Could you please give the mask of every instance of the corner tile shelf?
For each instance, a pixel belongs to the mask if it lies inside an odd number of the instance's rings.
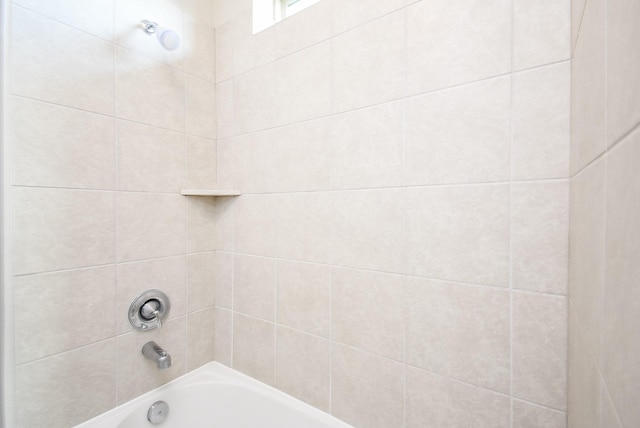
[[[240,196],[242,193],[238,190],[229,190],[207,189],[183,189],[181,192],[182,195],[187,196],[204,196],[217,197]]]

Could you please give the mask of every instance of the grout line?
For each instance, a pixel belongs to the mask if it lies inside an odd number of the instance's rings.
[[[573,30],[570,35],[571,39],[570,41],[571,45],[570,48],[572,59],[575,54],[575,50],[578,44],[581,32],[583,22],[586,11],[589,4],[589,0],[585,0],[585,2],[579,21],[576,35],[575,44],[573,38]],[[572,17],[572,10],[570,10],[570,17]],[[571,1],[570,8],[571,9],[573,3]]]
[[[117,113],[118,97],[117,86],[118,82],[117,75],[117,51],[115,45],[112,45],[113,59],[113,112],[114,116],[113,120],[114,134],[114,160],[115,166],[114,170],[115,178],[115,189],[120,188],[119,160],[120,150],[119,127],[118,121],[115,117]],[[114,248],[114,283],[113,285],[115,290],[114,296],[118,296],[118,288],[119,280],[117,264],[118,258],[118,217],[119,195],[116,190],[114,193],[114,240],[113,244]],[[119,389],[118,387],[122,380],[118,374],[122,372],[117,350],[118,346],[118,304],[116,303],[114,308],[115,314],[114,320],[115,344],[115,371],[114,375],[115,381],[115,392],[116,406],[120,402]],[[113,16],[112,27],[112,35],[113,41],[115,41],[116,11],[116,6],[114,1],[112,7]]]
[[[435,89],[414,94],[407,95],[406,88],[403,95],[384,101],[340,111],[336,111],[332,100],[331,113],[289,123],[275,124],[267,127],[238,133],[231,136],[226,138],[236,138],[263,132],[287,127],[301,124],[359,111],[377,107],[387,104],[404,101],[445,92],[454,89],[462,88],[485,82],[499,79],[518,74],[532,71],[543,68],[550,67],[569,62],[571,58],[566,58],[557,61],[515,71],[511,71],[470,81],[463,82],[442,88]],[[243,75],[238,75],[228,80],[234,80]],[[333,75],[330,80],[333,82]],[[251,71],[256,71],[259,67]]]
[[[308,190],[293,190],[271,191],[242,191],[242,196],[264,196],[269,195],[292,194],[326,193],[351,192],[359,191],[364,192],[388,191],[393,190],[423,190],[435,188],[464,187],[493,186],[516,184],[529,184],[570,181],[571,177],[566,177],[546,178],[524,179],[512,180],[508,179],[500,181],[488,181],[449,183],[423,184],[409,185],[399,185],[383,187],[369,187],[347,188],[332,188]]]
[[[509,241],[509,398],[509,427],[513,428],[514,424],[514,412],[513,407],[514,390],[513,371],[514,325],[514,293],[513,270],[513,221],[512,217],[513,213],[514,171],[514,135],[515,75],[514,71],[515,63],[515,0],[511,0],[511,67],[510,90],[510,97],[509,134],[510,138],[509,153],[509,177],[510,181],[509,188],[509,198],[508,206],[509,214],[508,219]]]

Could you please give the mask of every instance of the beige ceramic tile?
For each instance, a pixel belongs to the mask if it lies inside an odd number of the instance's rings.
[[[184,316],[186,305],[186,291],[187,269],[185,257],[173,257],[153,260],[117,264],[117,333],[123,333],[134,330],[128,320],[128,310],[135,298],[148,289],[158,289],[164,292],[169,299],[171,307],[167,320]]]
[[[117,203],[117,253],[118,261],[129,261],[183,254],[185,250],[186,226],[185,200],[183,196],[177,195],[141,193],[123,193],[118,194]]]
[[[168,0],[156,0],[151,3],[144,0],[114,0],[115,8],[115,40],[117,44],[145,56],[180,69],[184,68],[185,37],[183,27],[183,15],[181,9],[182,4]],[[181,39],[181,45],[178,49],[171,51],[165,49],[159,42],[156,36],[147,35],[139,23],[144,19],[156,22],[162,27],[175,31]]]
[[[446,0],[416,2],[407,8],[407,93],[410,95],[503,74],[511,70],[511,26],[512,2],[507,0],[493,0],[489,2],[474,0],[462,0],[453,2]]]
[[[15,359],[17,365],[115,336],[115,270],[113,266],[106,267],[15,277],[13,281],[13,294],[15,319]],[[77,321],[93,319],[99,314],[100,323],[79,322]]]
[[[516,70],[523,69],[565,60],[570,58],[571,28],[571,0],[541,0],[533,2],[522,0],[514,0],[514,8],[513,63]]]
[[[329,411],[330,391],[330,368],[331,346],[329,341],[324,339],[298,332],[286,328],[278,327],[276,334],[277,351],[276,356],[276,379],[275,384],[277,388],[323,411]]]
[[[567,373],[567,301],[565,297],[515,292],[512,297],[513,306],[512,325],[513,332],[512,357],[512,394],[516,397],[557,409],[566,409],[567,393],[566,383]]]
[[[218,266],[216,262],[218,258],[215,252],[204,252],[206,253],[192,254],[187,257],[188,269],[187,292],[187,311],[190,312],[214,306],[216,294],[216,276],[218,273]],[[229,265],[229,270],[233,267]]]
[[[564,180],[513,184],[511,188],[511,281],[514,288],[558,294],[568,294],[569,224],[569,182]]]
[[[216,139],[216,84],[191,76],[185,75],[185,127],[188,134],[212,139]]]
[[[264,321],[239,315],[234,315],[233,320],[233,368],[246,374],[256,379],[269,384],[274,384],[275,378],[275,325]]]
[[[332,345],[331,378],[331,413],[338,418],[352,425],[370,428],[384,428],[402,425],[403,414],[404,369],[402,364],[389,360],[355,349],[340,345]]]
[[[331,283],[331,336],[333,340],[389,358],[400,361],[404,361],[405,301],[405,289],[402,276],[373,272],[334,268],[332,272]]]
[[[277,270],[277,300],[276,307],[277,311],[276,318],[278,324],[286,326],[312,334],[328,338],[330,334],[331,276],[329,266],[283,261],[278,261]]]
[[[300,123],[276,129],[272,135],[273,141],[271,148],[275,156],[275,170],[271,170],[267,174],[276,177],[274,186],[277,191],[296,191],[329,190],[331,178],[330,161],[331,151],[330,136],[332,124],[330,119],[319,119]],[[263,176],[264,182],[268,180]]]
[[[186,184],[185,154],[185,138],[183,134],[126,121],[117,121],[118,154],[118,190],[178,193]]]
[[[441,427],[485,427],[506,428],[510,427],[509,418],[509,397],[504,395],[442,377],[420,369],[408,366],[406,377],[407,381],[406,400],[406,428]]]
[[[233,65],[234,75],[238,75],[266,64],[274,61],[276,57],[275,44],[276,42],[275,29],[272,27],[255,34],[253,34],[252,27],[252,18],[251,14],[245,12],[235,17],[233,21]]]
[[[241,198],[235,197],[215,197],[215,219],[214,223],[215,227],[215,249],[222,251],[233,251],[235,244],[234,242],[235,238],[235,209],[236,203],[240,204]]]
[[[276,61],[276,73],[272,78],[271,84],[276,86],[276,94],[278,106],[278,115],[276,121],[278,125],[296,123],[302,121],[325,116],[331,113],[332,92],[331,83],[331,61],[333,57],[332,46],[330,42],[325,42],[287,56]]]
[[[216,98],[217,138],[226,138],[234,136],[234,106],[233,95],[234,87],[233,80],[228,80],[223,82],[219,82],[216,86]]]
[[[215,308],[209,308],[196,312],[187,314],[187,366],[186,370],[192,370],[202,365],[214,360],[215,346]]]
[[[186,345],[187,341],[186,318],[185,316],[164,323],[162,329],[142,332],[131,332],[117,337],[117,392],[118,404],[121,404],[158,387],[186,373]],[[159,370],[156,363],[143,356],[141,351],[143,346],[150,341],[154,341],[171,355],[171,368]]]
[[[215,31],[213,27],[202,20],[202,17],[189,16],[185,14],[184,19],[184,34],[183,39],[184,45],[185,71],[189,73],[211,82],[215,81],[215,71],[216,65],[215,60],[216,56],[215,45]]]
[[[602,384],[601,377],[595,358],[591,350],[575,312],[571,305],[569,313],[568,380],[568,427],[573,428],[581,427],[590,428],[599,428]]]
[[[115,121],[111,118],[78,110],[66,108],[19,97],[12,97],[9,120],[14,161],[14,184],[19,185],[74,188],[115,189]]]
[[[179,131],[184,131],[185,125],[185,79],[183,73],[165,64],[149,59],[138,54],[118,47],[116,54],[116,113],[118,117],[159,127]]]
[[[636,130],[609,153],[607,166],[606,247],[606,278],[604,300],[603,350],[604,354],[602,368],[610,396],[622,426],[633,426],[640,418],[640,408],[634,398],[640,381],[640,367],[637,363],[637,355],[640,355],[640,338],[637,327],[640,323],[640,289],[637,284],[640,273],[640,200],[637,195],[640,190],[640,176],[637,162],[640,157],[640,131]]]
[[[332,237],[332,263],[336,265],[400,273],[404,271],[404,229],[402,220],[405,210],[404,193],[403,189],[382,189],[384,190],[344,191],[332,193],[333,230]]]
[[[331,172],[332,188],[337,189],[386,187],[399,186],[404,183],[403,171],[404,155],[404,102],[400,101],[345,113],[331,117]]]
[[[492,288],[462,285],[411,278],[407,278],[407,318],[406,359],[407,363],[439,374],[498,391],[508,393],[510,384],[509,291]]]
[[[216,247],[216,226],[215,222],[216,206],[216,198],[208,197],[191,197],[186,198],[187,210],[187,250],[190,252],[196,252],[213,251]]]
[[[51,0],[47,1],[31,0],[15,0],[14,4],[30,9],[55,20],[69,25],[104,39],[111,41],[114,33],[113,26],[114,21],[113,0],[97,0],[90,2],[83,0]]]
[[[245,193],[259,193],[274,192],[278,177],[276,153],[274,148],[277,138],[277,134],[283,131],[279,130],[266,130],[237,137],[232,140],[232,144],[234,153],[233,164],[234,183],[232,187],[240,189]],[[222,158],[220,162],[225,162]]]
[[[235,216],[235,251],[242,253],[269,256],[275,256],[277,253],[277,240],[278,208],[279,196],[275,195],[243,195],[234,202]],[[257,217],[255,213],[261,213]]]
[[[19,7],[12,8],[11,58],[12,72],[10,76],[12,93],[54,103],[105,114],[114,114],[114,90],[113,71],[114,49],[112,44],[81,31]]]
[[[217,145],[215,140],[202,138],[193,136],[187,136],[187,178],[188,188],[195,189],[209,189],[214,187],[217,182]]]
[[[331,37],[331,13],[332,9],[331,0],[326,0],[319,2],[300,12],[281,21],[274,27],[275,33],[275,41],[276,57],[280,58],[318,43]]]
[[[230,311],[216,307],[214,315],[214,357],[215,361],[230,367],[232,366],[233,338],[233,313]]]
[[[574,177],[571,182],[570,233],[570,296],[572,305],[581,321],[584,329],[584,333],[598,360],[601,362],[603,314],[603,305],[605,288],[605,214],[606,162],[605,158],[601,158]]]
[[[94,266],[115,262],[115,233],[114,226],[115,200],[113,192],[86,191],[37,188],[16,188],[13,193],[14,210],[13,253],[13,274],[22,274]]]
[[[637,101],[640,96],[640,84],[637,77],[640,66],[640,53],[634,40],[640,39],[640,22],[637,18],[640,14],[640,4],[633,2],[613,2],[607,4],[607,55],[607,138],[609,147],[640,122],[640,106]]]
[[[536,428],[540,427],[551,428],[567,428],[567,418],[566,413],[543,407],[538,406],[534,404],[518,400],[512,401],[513,423],[512,428]]]
[[[575,48],[572,63],[571,86],[571,173],[577,172],[606,149],[606,124],[605,120],[607,104],[606,85],[606,44],[605,17],[606,5],[604,0],[592,0],[587,3],[580,31],[580,35]]]
[[[509,189],[507,185],[478,185],[474,186],[451,186],[407,189],[407,208],[405,216],[407,231],[407,273],[434,278],[503,286],[509,285]]]
[[[333,112],[340,112],[397,99],[404,96],[405,68],[405,11],[398,11],[333,38],[331,42],[332,63],[331,68],[333,99]]]
[[[276,260],[259,257],[236,255],[234,259],[234,270],[233,301],[234,311],[269,321],[275,321],[276,287]]]
[[[514,89],[513,145],[512,154],[514,179],[535,179],[568,177],[570,167],[570,61],[515,74],[513,83]]]
[[[502,77],[409,99],[406,105],[406,182],[410,185],[483,182],[508,180],[510,168],[510,148],[511,78]]]
[[[236,135],[269,128],[274,126],[279,116],[277,109],[280,102],[277,98],[276,86],[274,82],[277,71],[277,64],[273,62],[239,76],[233,80],[233,128]]]
[[[16,390],[15,397],[17,427],[42,427],[63,428],[76,425],[115,407],[116,403],[116,348],[114,340],[108,340],[16,367],[15,374]]]
[[[376,19],[404,7],[408,0],[391,0],[383,2],[372,0],[360,0],[356,2],[347,2],[332,0],[326,0],[322,3],[332,3],[332,23],[331,27],[334,34],[338,34]]]
[[[234,72],[234,24],[232,20],[230,20],[225,23],[215,28],[215,52],[216,82],[221,82],[230,79],[235,75]]]
[[[329,263],[331,255],[331,195],[327,192],[302,192],[282,195],[279,199],[278,232],[278,240],[277,244],[279,257],[287,259],[320,263]]]
[[[226,253],[215,251],[213,258],[213,272],[211,278],[207,282],[213,282],[213,286],[215,299],[215,305],[224,308],[231,309],[232,307],[233,276],[234,260],[234,255],[230,253]]]

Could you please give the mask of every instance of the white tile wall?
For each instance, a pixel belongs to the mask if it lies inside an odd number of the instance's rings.
[[[407,363],[447,377],[459,380],[499,392],[508,393],[510,388],[509,290],[457,284],[410,278],[407,285],[407,334],[406,341]]]
[[[118,182],[118,190],[154,192],[178,192],[186,186],[185,138],[184,134],[157,128],[137,123],[119,120],[117,124]]]
[[[25,274],[108,264],[115,262],[116,233],[113,226],[115,219],[115,196],[113,192],[23,187],[14,190],[14,209],[17,214],[14,226],[13,274]]]
[[[407,208],[404,214],[406,223],[407,273],[433,278],[477,283],[507,287],[509,283],[509,186],[505,184],[496,185],[446,186],[415,188],[406,190]]]
[[[565,426],[564,375],[557,367],[566,351],[566,308],[553,303],[566,302],[568,274],[569,192],[570,11],[569,0],[532,5],[506,0],[412,1],[408,0],[341,2],[325,0],[257,35],[249,36],[250,17],[246,10],[216,29],[217,81],[218,181],[243,190],[241,198],[217,202],[216,222],[217,248],[226,265],[217,277],[215,358],[266,381],[359,427],[475,426]],[[546,322],[538,324],[517,304],[523,294],[541,297]],[[268,267],[249,280],[249,262]],[[525,349],[535,349],[528,360]]]
[[[7,4],[10,9],[8,108],[3,119],[13,155],[13,214],[15,218],[13,264],[16,319],[16,380],[17,426],[72,427],[214,358],[215,292],[211,261],[215,260],[216,226],[212,220],[217,211],[213,199],[187,200],[179,192],[187,185],[213,188],[217,179],[216,151],[215,30],[176,2],[162,0],[153,2],[112,0],[78,1],[16,0]],[[129,324],[125,314],[133,298],[148,288],[160,288],[168,294],[173,307],[163,331],[139,334]],[[156,39],[143,34],[138,23],[144,18],[156,20],[182,34],[183,46],[173,53],[162,49]],[[172,354],[173,368],[161,372],[140,355],[142,345],[153,338]],[[217,347],[224,349],[222,335]],[[34,313],[34,304],[43,310]]]
[[[110,339],[56,355],[17,366],[15,376],[16,388],[17,414],[17,426],[48,426],[62,428],[78,424],[115,406],[116,402],[116,339]]]
[[[15,97],[12,101],[13,125],[11,138],[22,143],[15,147],[13,155],[15,163],[21,167],[15,170],[14,179],[15,184],[31,186],[67,187],[102,189],[115,189],[116,169],[116,148],[114,143],[115,119],[96,114],[23,98]]]
[[[407,38],[407,94],[416,94],[507,73],[511,71],[512,2],[507,0],[480,1],[476,0],[438,0],[436,1],[420,1],[408,6],[406,26]]]
[[[44,124],[20,135],[41,155],[49,150],[37,141],[46,123],[70,147],[78,147],[73,121],[86,121],[104,130],[90,140],[99,146],[51,159],[70,168],[24,176],[17,189],[20,238],[15,263],[20,274],[72,268],[117,269],[115,306],[123,307],[139,282],[157,282],[176,295],[176,312],[156,339],[176,357],[172,372],[160,374],[138,354],[143,338],[116,315],[116,332],[86,339],[81,335],[35,363],[25,342],[19,385],[39,385],[45,393],[61,394],[64,404],[77,397],[47,380],[28,376],[33,363],[49,369],[65,352],[90,354],[94,341],[105,339],[116,363],[103,368],[105,390],[83,397],[87,404],[79,417],[58,409],[62,425],[76,423],[201,364],[212,357],[282,389],[359,427],[418,427],[434,424],[509,426],[512,412],[513,426],[562,425],[564,376],[558,371],[566,316],[559,303],[566,287],[566,273],[561,270],[564,242],[554,232],[566,229],[566,182],[537,181],[567,176],[567,62],[570,36],[568,1],[530,5],[501,0],[321,2],[273,28],[251,36],[249,14],[236,17],[214,30],[166,0],[153,5],[154,16],[183,33],[184,49],[169,54],[136,27],[145,4],[141,1],[103,0],[115,14],[115,29],[105,22],[89,35],[83,27],[95,10],[74,14],[30,0],[14,7],[12,92],[17,103],[41,105],[40,119],[31,108],[22,108],[22,122]],[[241,198],[184,198],[177,194],[182,185],[208,187],[215,184],[242,189]],[[519,304],[524,295],[534,298],[547,316],[541,325]],[[20,418],[33,425],[42,409],[24,406]],[[133,385],[131,372],[147,371],[147,383]],[[31,150],[18,158],[21,166],[35,167]],[[598,150],[585,149],[576,165],[587,164]],[[46,31],[54,49],[31,37]],[[37,398],[21,386],[22,403]],[[579,95],[606,104],[606,96]],[[617,409],[619,396],[612,392],[611,408]]]
[[[84,110],[105,114],[114,114],[114,46],[104,40],[46,17],[17,6],[12,9],[12,55],[11,92],[15,94]]]
[[[368,23],[333,38],[331,42],[331,81],[333,93],[333,111],[338,112],[351,110],[356,108],[393,100],[404,96],[405,66],[406,59],[404,42],[405,34],[405,11],[401,10]]]
[[[531,2],[524,0],[515,0],[513,4],[514,34],[514,53],[513,64],[515,69],[523,69],[565,60],[570,57],[570,23],[571,5],[567,2],[561,2],[553,0],[546,0]]]
[[[637,196],[640,180],[638,169],[640,149],[638,86],[633,76],[637,75],[640,57],[631,43],[637,36],[640,23],[637,4],[630,2],[574,1],[574,58],[572,68],[572,136],[571,229],[569,355],[569,427],[613,427],[634,426],[640,416],[637,405],[632,398],[636,394],[640,374],[635,356],[640,350],[640,337],[632,326],[637,325],[640,308],[637,280],[639,225],[637,220],[640,209]]]
[[[536,179],[568,177],[570,165],[570,149],[569,145],[570,121],[569,114],[570,92],[570,62],[559,63],[515,74],[513,85],[514,109],[512,159],[513,163],[512,171],[514,179]]]
[[[510,145],[511,77],[501,77],[420,96],[407,100],[406,109],[406,183],[412,185],[421,185],[505,181],[509,179],[510,167]]]
[[[331,344],[328,340],[298,332],[282,327],[278,327],[276,334],[277,351],[276,356],[276,377],[275,386],[280,389],[324,411],[330,411],[330,369],[331,365],[330,354]],[[304,378],[306,382],[299,382]]]
[[[406,375],[407,383],[406,391],[407,397],[406,428],[417,428],[427,426],[488,426],[506,428],[510,426],[509,415],[509,400],[507,396],[443,377],[431,372],[408,366]],[[429,395],[424,391],[438,391]]]

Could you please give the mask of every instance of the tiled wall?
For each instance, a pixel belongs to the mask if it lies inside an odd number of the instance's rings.
[[[243,190],[241,198],[219,198],[216,204],[216,359],[273,385],[359,427],[375,428],[440,426],[565,427],[569,197],[570,6],[568,1],[479,0],[364,0],[356,2],[325,0],[257,35],[251,35],[250,9],[216,28],[216,83],[218,125],[218,185]]]
[[[610,428],[637,426],[640,419],[640,409],[637,404],[640,369],[637,364],[640,353],[640,283],[640,197],[640,85],[638,81],[640,54],[636,42],[640,36],[640,4],[636,2],[619,2],[603,0],[574,1],[573,6],[572,127],[571,236],[569,333],[569,426],[573,428],[595,427]]]
[[[18,427],[69,427],[111,408],[212,359],[214,314],[213,263],[215,252],[214,203],[206,198],[186,198],[179,194],[182,187],[209,187],[216,181],[215,58],[214,29],[189,11],[162,0],[14,0],[11,6],[9,138],[15,172],[13,186],[14,219],[13,291],[15,300],[15,364],[17,420]],[[133,331],[126,318],[128,305],[140,292],[150,288],[163,289],[173,303],[169,320],[161,332],[141,333]],[[170,53],[136,26],[142,18],[156,20],[183,35],[183,48]],[[141,355],[141,346],[154,339],[172,355],[173,367],[161,372]]]

